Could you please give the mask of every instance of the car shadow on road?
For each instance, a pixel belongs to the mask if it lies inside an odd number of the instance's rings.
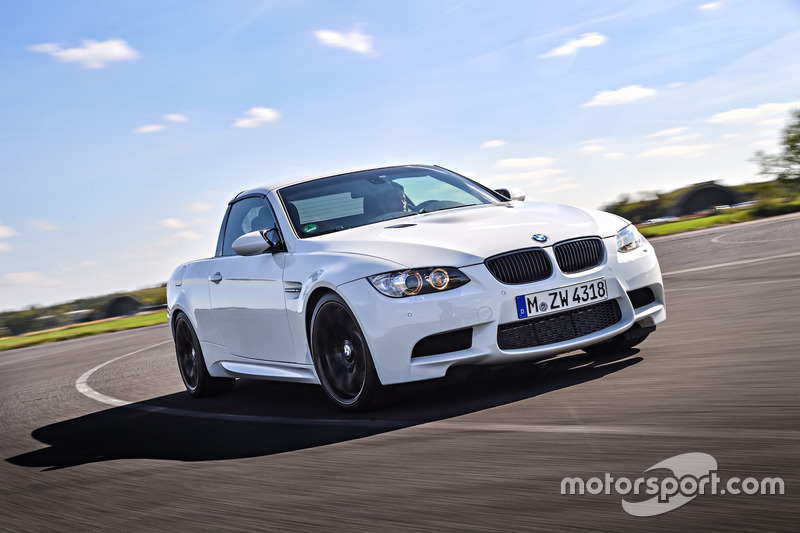
[[[641,361],[636,348],[615,355],[596,356],[580,353],[538,362],[486,368],[459,368],[441,380],[402,386],[392,406],[372,413],[352,415],[340,411],[327,400],[318,386],[259,381],[239,380],[232,394],[197,401],[184,392],[167,395],[128,406],[113,408],[36,429],[31,436],[50,447],[7,458],[14,465],[54,470],[103,461],[138,458],[189,461],[204,461],[256,457],[343,442],[466,414],[539,396],[546,393],[592,381],[622,370]]]

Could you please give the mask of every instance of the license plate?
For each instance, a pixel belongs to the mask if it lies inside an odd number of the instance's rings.
[[[547,291],[518,296],[516,300],[518,315],[520,319],[544,315],[580,307],[608,299],[608,290],[605,278],[598,278],[587,282],[578,283]]]

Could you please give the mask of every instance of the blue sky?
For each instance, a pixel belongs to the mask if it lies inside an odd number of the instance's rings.
[[[521,187],[530,198],[596,208],[624,193],[668,189],[711,179],[733,184],[758,179],[751,157],[755,149],[773,150],[790,108],[800,106],[800,1],[492,1],[157,1],[4,2],[0,10],[0,173],[0,311],[163,283],[179,262],[211,255],[226,202],[239,191],[278,178],[305,176],[353,167],[412,162],[441,164],[491,185]]]

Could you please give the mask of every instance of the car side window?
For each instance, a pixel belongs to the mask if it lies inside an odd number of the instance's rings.
[[[234,241],[239,237],[252,231],[271,229],[277,226],[274,216],[265,199],[258,197],[251,197],[236,202],[231,207],[225,229],[222,254],[224,256],[236,255],[232,247]]]

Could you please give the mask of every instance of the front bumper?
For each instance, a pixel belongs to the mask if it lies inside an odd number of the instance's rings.
[[[394,299],[380,294],[364,278],[340,285],[337,289],[355,314],[366,336],[379,378],[384,385],[443,377],[451,366],[464,364],[487,365],[541,359],[579,349],[610,338],[625,331],[637,323],[643,326],[653,326],[664,320],[666,315],[662,277],[656,256],[649,243],[632,252],[621,254],[616,251],[616,242],[614,237],[605,239],[606,259],[600,266],[577,274],[564,274],[555,267],[553,275],[548,279],[523,285],[506,285],[495,279],[483,264],[459,268],[472,280],[462,287],[441,293]],[[594,333],[556,343],[527,348],[503,350],[498,347],[498,325],[518,322],[515,296],[548,290],[598,278],[606,277],[610,300],[615,300],[621,312],[619,321]],[[432,335],[467,328],[472,329],[472,342],[469,348],[451,352],[412,358],[413,347],[421,340]],[[626,293],[633,290],[646,287],[653,291],[654,301],[635,309]],[[549,246],[546,250],[553,265],[557,264]]]

